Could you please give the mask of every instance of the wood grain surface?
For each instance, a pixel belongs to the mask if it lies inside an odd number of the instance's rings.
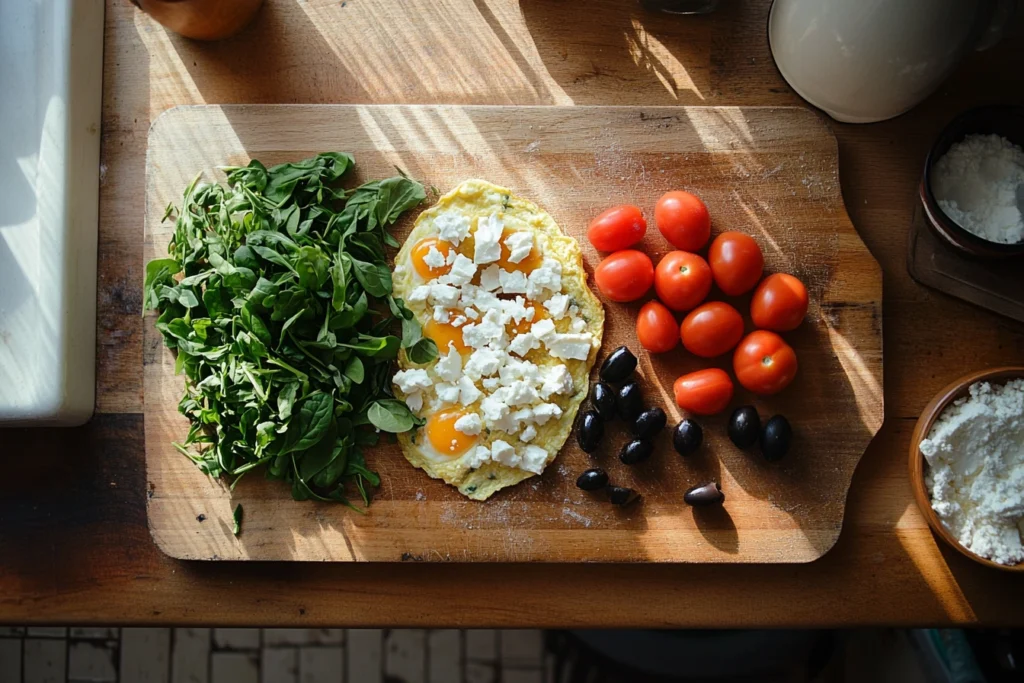
[[[809,562],[822,556],[838,539],[852,472],[882,420],[881,272],[849,221],[839,193],[837,143],[820,116],[803,108],[634,107],[290,106],[179,107],[155,121],[149,134],[144,260],[165,257],[174,223],[161,221],[167,207],[200,170],[211,180],[218,165],[243,165],[255,157],[268,165],[328,150],[351,151],[357,160],[357,183],[388,175],[397,167],[443,193],[466,178],[479,177],[507,187],[543,206],[582,247],[589,276],[602,257],[585,238],[587,222],[609,205],[632,202],[651,210],[660,194],[675,187],[696,190],[711,207],[714,231],[739,230],[756,237],[766,255],[766,272],[792,272],[808,285],[813,306],[804,325],[789,336],[801,362],[797,381],[778,397],[760,399],[740,388],[732,404],[755,403],[763,415],[786,414],[797,429],[792,455],[773,467],[734,447],[725,436],[726,415],[704,418],[706,448],[685,462],[672,450],[670,429],[660,434],[654,459],[630,468],[617,462],[617,450],[628,438],[622,424],[616,424],[595,456],[587,456],[571,438],[544,475],[504,491],[485,502],[471,501],[405,462],[397,445],[384,443],[368,452],[368,464],[380,472],[383,484],[366,516],[337,505],[292,501],[287,486],[248,476],[232,493],[224,482],[212,481],[171,445],[188,431],[188,422],[176,411],[184,386],[149,314],[144,332],[144,389],[150,529],[160,549],[179,559],[398,561],[411,557],[432,561]],[[683,417],[674,403],[672,385],[679,375],[712,365],[683,351],[659,355],[643,353],[635,334],[636,313],[645,299],[628,305],[607,302],[604,353],[625,344],[641,358],[638,372],[648,405],[662,406],[673,426]],[[597,461],[617,483],[643,492],[641,503],[621,509],[574,487],[575,477]],[[728,499],[724,508],[694,510],[681,501],[684,490],[709,480],[719,481]],[[673,248],[653,227],[640,246],[656,260]],[[232,510],[242,503],[246,520],[240,537],[232,534]],[[413,222],[410,214],[394,233],[403,242]],[[731,300],[744,312],[749,306],[747,297]],[[728,356],[713,365],[730,367]]]
[[[632,0],[593,0],[585,4],[554,0],[407,0],[395,3],[268,0],[251,27],[223,43],[197,43],[169,34],[124,0],[107,0],[105,28],[97,338],[97,416],[80,430],[7,430],[0,441],[0,621],[12,623],[144,623],[324,626],[758,626],[898,624],[1021,625],[1024,581],[978,565],[937,542],[914,504],[905,460],[913,424],[934,393],[968,370],[1018,364],[1024,355],[1024,326],[914,283],[906,271],[907,235],[925,155],[942,126],[967,107],[995,103],[1024,104],[1024,91],[1006,87],[1024,72],[1024,16],[1018,15],[1004,40],[992,50],[971,54],[933,96],[901,118],[870,125],[829,124],[839,141],[840,185],[851,220],[882,269],[884,282],[885,423],[854,472],[841,538],[821,560],[801,565],[700,565],[333,563],[200,563],[171,560],[155,546],[147,529],[143,424],[142,235],[145,217],[145,157],[148,129],[159,114],[176,105],[218,103],[503,104],[801,106],[774,66],[765,36],[769,0],[724,0],[716,13],[699,18],[646,14]]]

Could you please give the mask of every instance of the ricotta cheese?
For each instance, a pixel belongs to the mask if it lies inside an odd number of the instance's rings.
[[[969,388],[969,396],[959,399],[944,410],[919,446],[928,464],[925,477],[933,508],[944,525],[965,548],[976,554],[1001,564],[1011,565],[1024,561],[1022,538],[1024,531],[1024,380],[1013,380],[1001,386],[979,381]]]

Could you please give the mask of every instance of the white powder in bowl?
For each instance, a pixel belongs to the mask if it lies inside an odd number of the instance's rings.
[[[944,409],[919,447],[928,464],[925,479],[933,508],[944,525],[964,547],[976,554],[1002,564],[1011,565],[1024,561],[1022,538],[1024,534],[1024,380],[1016,379],[1001,386],[979,381],[969,387],[969,396],[959,399]]]
[[[1024,202],[1024,149],[997,135],[967,135],[964,140],[953,145],[933,166],[930,181],[933,193],[941,209],[949,218],[968,231],[986,240],[999,243],[1014,244],[1024,241],[1024,218],[1021,207]]]

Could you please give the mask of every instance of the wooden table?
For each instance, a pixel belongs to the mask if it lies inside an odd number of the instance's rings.
[[[1020,625],[1024,583],[1019,577],[984,569],[937,544],[913,502],[906,474],[906,455],[913,422],[936,390],[967,370],[1017,362],[1024,356],[1024,327],[925,289],[911,281],[906,270],[906,237],[922,162],[931,140],[952,115],[973,105],[1023,99],[1015,84],[1024,67],[1021,21],[999,47],[970,57],[938,93],[905,117],[869,126],[832,125],[840,142],[842,184],[849,214],[885,273],[886,423],[857,469],[841,539],[831,552],[815,564],[770,566],[316,565],[244,563],[182,563],[162,556],[148,536],[143,449],[141,291],[145,149],[149,124],[161,111],[178,104],[248,102],[801,105],[773,66],[766,39],[767,1],[726,0],[717,14],[693,19],[644,14],[633,0],[406,0],[402,2],[269,0],[254,25],[232,40],[203,45],[169,35],[124,0],[108,0],[106,21],[97,338],[97,415],[83,429],[4,431],[0,448],[0,621],[344,625],[725,626],[979,623]]]

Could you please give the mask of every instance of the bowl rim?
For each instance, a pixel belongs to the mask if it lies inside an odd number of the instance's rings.
[[[991,259],[1000,259],[1024,256],[1024,242],[1009,244],[989,241],[967,230],[946,215],[938,204],[931,186],[931,173],[934,165],[948,150],[949,146],[960,140],[969,132],[959,135],[938,154],[936,150],[954,134],[952,133],[971,121],[984,115],[1011,116],[1024,120],[1024,106],[1004,104],[982,106],[969,109],[957,115],[944,126],[931,144],[925,160],[919,188],[919,196],[928,225],[948,243],[964,252],[976,257]]]
[[[977,371],[964,375],[941,389],[922,411],[915,425],[911,438],[909,452],[909,470],[911,487],[917,504],[933,533],[962,554],[980,564],[1004,571],[1024,572],[1024,560],[1014,565],[1004,565],[982,557],[965,548],[959,542],[945,526],[933,508],[924,480],[926,461],[918,446],[944,409],[955,400],[967,395],[970,386],[976,382],[983,381],[1002,383],[1014,379],[1024,379],[1024,366],[1004,366],[995,368]]]

